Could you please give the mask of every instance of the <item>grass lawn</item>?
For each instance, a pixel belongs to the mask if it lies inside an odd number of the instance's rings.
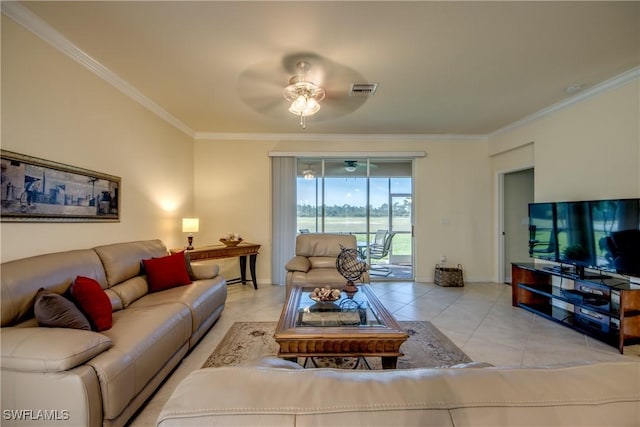
[[[354,234],[359,242],[365,242],[373,240],[376,230],[381,229],[389,229],[388,221],[388,217],[370,217],[370,233],[368,239],[366,233],[366,219],[358,217],[326,217],[324,232],[331,233],[349,233]],[[392,242],[392,251],[394,255],[411,255],[411,222],[409,217],[394,217],[394,226],[393,230],[397,232]],[[323,232],[320,222],[316,230],[316,219],[311,217],[298,217],[297,229],[302,229],[306,228],[313,232]]]

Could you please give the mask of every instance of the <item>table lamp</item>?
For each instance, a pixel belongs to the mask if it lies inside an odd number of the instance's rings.
[[[193,233],[199,231],[199,218],[182,218],[182,231],[188,233],[188,243],[187,250],[194,250],[193,243]]]

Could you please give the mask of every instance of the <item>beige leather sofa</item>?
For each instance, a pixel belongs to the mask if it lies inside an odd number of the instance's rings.
[[[168,255],[167,248],[159,239],[102,246],[91,249],[54,253],[3,263],[1,267],[1,341],[2,425],[123,426],[188,352],[221,315],[227,296],[226,282],[218,273],[217,265],[210,262],[192,263],[194,283],[149,294],[145,275],[141,275],[141,260]],[[33,311],[34,296],[41,286],[62,295],[79,274],[99,281],[111,301],[113,322],[111,328],[102,332],[75,329],[38,327]]]
[[[640,364],[633,362],[618,363],[603,363],[581,366],[525,369],[521,368],[462,368],[373,371],[351,371],[328,369],[306,369],[263,367],[227,367],[197,370],[188,375],[176,388],[156,420],[159,427],[217,426],[385,426],[485,426],[489,427],[508,426],[638,426],[640,422]]]
[[[336,260],[342,247],[353,249],[357,248],[357,241],[354,235],[312,233],[306,233],[296,236],[295,256],[286,265],[286,288],[287,294],[293,285],[319,284],[326,284],[338,286],[344,286],[347,281],[336,269]],[[369,275],[366,271],[360,280],[365,283],[369,282]]]

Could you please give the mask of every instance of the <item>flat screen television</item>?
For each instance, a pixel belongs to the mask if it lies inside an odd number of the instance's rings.
[[[580,202],[564,202],[556,203],[556,221],[555,228],[558,253],[558,262],[569,264],[581,267],[585,267],[596,268],[596,263],[595,244],[594,240],[595,236],[591,214],[590,202],[586,201]]]
[[[529,223],[529,254],[531,257],[550,261],[557,261],[558,257],[555,227],[556,216],[554,203],[533,203],[528,205]]]
[[[576,266],[576,272],[582,272],[585,267],[625,275],[640,277],[640,199],[613,199],[607,200],[577,201],[549,203],[535,203],[529,205],[530,255],[535,258],[539,258]]]

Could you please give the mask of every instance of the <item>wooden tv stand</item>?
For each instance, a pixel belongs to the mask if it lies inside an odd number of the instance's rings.
[[[640,344],[640,285],[631,284],[626,278],[614,277],[602,274],[577,275],[554,264],[526,263],[512,263],[512,305],[526,310],[584,333],[615,347],[623,354],[625,345]]]

